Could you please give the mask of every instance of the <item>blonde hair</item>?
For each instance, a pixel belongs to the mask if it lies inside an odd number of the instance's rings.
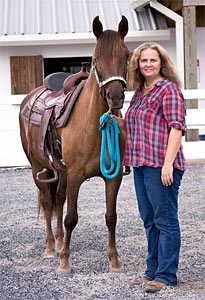
[[[177,73],[174,65],[168,54],[164,48],[160,45],[154,42],[145,42],[139,46],[135,49],[130,60],[130,62],[128,70],[128,90],[135,90],[137,87],[140,88],[143,86],[145,79],[143,75],[141,74],[139,66],[139,59],[142,51],[146,49],[153,49],[157,51],[159,55],[161,62],[160,76],[165,77],[171,81],[175,83],[180,87],[181,87],[181,81]]]

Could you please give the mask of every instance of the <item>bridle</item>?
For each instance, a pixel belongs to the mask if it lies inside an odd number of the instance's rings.
[[[117,80],[123,82],[124,87],[126,87],[127,82],[126,81],[122,76],[112,76],[102,81],[100,81],[96,66],[96,61],[94,60],[92,67],[92,69],[95,75],[97,83],[98,83],[99,87],[100,90],[103,86],[112,81],[116,81]]]

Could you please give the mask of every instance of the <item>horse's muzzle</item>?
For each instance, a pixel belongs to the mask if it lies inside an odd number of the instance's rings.
[[[123,107],[125,96],[124,91],[118,91],[117,95],[116,93],[114,93],[108,92],[106,96],[106,100],[108,104],[108,106],[112,108],[113,109],[121,109]]]

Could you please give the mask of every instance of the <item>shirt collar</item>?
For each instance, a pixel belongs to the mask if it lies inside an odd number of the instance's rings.
[[[163,84],[166,79],[164,76],[162,79],[158,81],[155,85],[157,86],[161,86]]]
[[[162,86],[163,85],[165,81],[166,81],[168,80],[164,77],[156,83],[155,86]],[[143,87],[139,90],[137,91],[140,93],[142,93]]]

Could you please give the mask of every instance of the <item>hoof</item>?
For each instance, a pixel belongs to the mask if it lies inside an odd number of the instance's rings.
[[[119,272],[123,270],[124,269],[118,258],[119,257],[112,255],[114,256],[109,256],[110,268],[111,271],[114,272]]]
[[[70,274],[72,270],[71,267],[67,266],[69,267],[63,267],[59,266],[59,268],[55,271],[59,274]]]
[[[44,255],[45,258],[54,258],[56,254],[57,253],[53,250],[47,250],[49,249],[45,250]]]
[[[110,267],[110,272],[117,273],[119,273],[123,271],[124,269],[124,268],[121,264],[120,267],[115,268],[117,267]]]

